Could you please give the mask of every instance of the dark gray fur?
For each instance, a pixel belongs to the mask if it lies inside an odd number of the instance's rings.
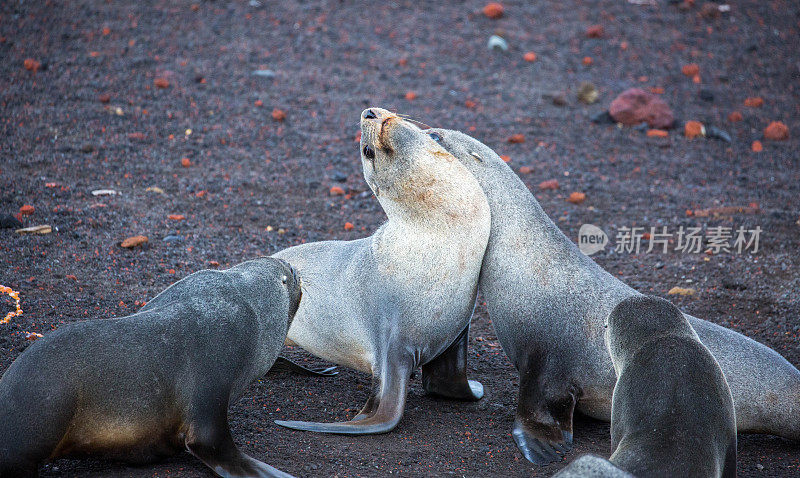
[[[609,315],[607,334],[608,349],[618,378],[613,393],[611,421],[612,454],[609,460],[615,465],[637,476],[645,477],[735,477],[737,444],[735,411],[730,390],[722,371],[711,353],[701,342],[680,310],[667,300],[650,296],[632,296],[619,303]]]
[[[235,402],[250,382],[266,373],[279,353],[301,296],[299,280],[286,262],[262,257],[224,271],[200,270],[169,287],[132,316],[86,321],[64,326],[37,340],[12,363],[0,380],[0,477],[35,476],[42,461],[62,456],[95,455],[132,462],[148,462],[187,449],[221,476],[290,476],[240,452],[231,437],[227,419],[228,404]]]
[[[633,475],[617,467],[606,459],[593,455],[584,455],[575,459],[566,467],[554,474],[552,478],[635,478]]]
[[[604,338],[604,323],[612,309],[625,298],[640,294],[600,267],[563,234],[545,213],[525,185],[494,151],[475,139],[457,131],[433,129],[442,139],[440,144],[463,163],[475,176],[486,194],[492,213],[491,235],[481,271],[480,288],[498,337],[506,353],[520,373],[520,392],[513,436],[525,457],[537,464],[560,460],[572,441],[572,421],[574,408],[597,419],[610,420],[612,392],[616,379]],[[738,431],[743,432],[768,433],[800,440],[800,372],[775,351],[734,331],[688,315],[689,322],[722,368],[733,395]]]

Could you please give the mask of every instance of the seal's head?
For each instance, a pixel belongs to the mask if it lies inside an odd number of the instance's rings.
[[[401,211],[433,212],[441,211],[451,215],[458,214],[454,209],[457,202],[467,200],[468,196],[482,193],[467,170],[430,135],[408,120],[384,109],[372,107],[363,111],[361,115],[361,158],[365,179],[388,215]]]
[[[279,270],[277,274],[280,280],[282,287],[287,291],[289,301],[288,323],[290,326],[299,307],[302,296],[302,289],[301,291],[302,282],[295,269],[286,261],[282,259],[274,259],[278,266]]]
[[[624,367],[627,360],[638,350],[648,342],[656,338],[669,336],[678,337],[697,338],[696,334],[682,312],[670,302],[659,297],[643,295],[637,295],[625,299],[618,304],[609,315],[606,331],[606,342],[617,373]]]

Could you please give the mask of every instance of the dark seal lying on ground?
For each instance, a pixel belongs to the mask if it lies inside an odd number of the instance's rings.
[[[0,379],[0,473],[2,477],[38,475],[38,464],[57,457],[95,455],[137,463],[149,462],[187,449],[221,476],[285,477],[290,476],[239,451],[232,439],[228,423],[228,407],[253,380],[267,373],[282,348],[288,328],[301,300],[300,282],[292,268],[284,261],[262,257],[223,271],[204,270],[194,273],[166,289],[135,314],[121,318],[87,321],[61,327],[36,341],[15,360]]]
[[[480,288],[498,337],[507,355],[520,373],[520,389],[513,437],[525,457],[535,463],[544,464],[560,459],[571,446],[574,408],[596,419],[610,421],[612,393],[616,378],[604,338],[604,324],[611,310],[624,299],[639,294],[603,269],[578,249],[549,218],[525,185],[494,151],[475,139],[456,131],[431,128],[428,133],[473,173],[485,192],[491,208],[492,219],[491,234],[480,277]],[[775,434],[792,439],[800,439],[800,371],[772,349],[731,330],[687,315],[687,319],[723,370],[733,395],[738,431]]]
[[[735,411],[729,386],[716,360],[700,340],[680,310],[667,300],[650,296],[634,296],[624,300],[613,309],[608,319],[607,342],[617,379],[613,394],[611,420],[612,455],[609,460],[615,465],[637,476],[646,477],[735,477],[737,444]]]
[[[475,303],[479,273],[490,230],[490,213],[486,198],[477,181],[460,162],[415,125],[383,109],[371,108],[361,113],[362,163],[365,179],[389,218],[371,237],[350,241],[327,241],[294,246],[274,255],[290,261],[304,279],[304,297],[288,335],[289,341],[326,360],[372,374],[374,388],[365,406],[351,421],[339,423],[277,421],[281,425],[295,429],[344,434],[381,434],[394,428],[402,416],[411,372],[421,365],[423,385],[428,392],[457,399],[476,400],[483,396],[483,386],[466,378],[466,349],[469,323]]]

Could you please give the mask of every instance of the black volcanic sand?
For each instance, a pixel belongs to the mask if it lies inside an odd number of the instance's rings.
[[[758,254],[612,253],[610,247],[595,257],[600,264],[639,290],[663,296],[674,286],[696,288],[695,296],[669,296],[687,312],[733,328],[775,349],[795,365],[800,365],[800,258],[800,164],[800,48],[797,1],[733,2],[732,11],[712,20],[666,1],[643,7],[623,1],[505,2],[505,17],[492,21],[481,14],[482,2],[375,5],[349,2],[283,2],[257,7],[244,2],[2,2],[0,15],[0,213],[16,214],[25,203],[36,207],[24,225],[51,224],[55,232],[37,237],[0,229],[0,283],[20,292],[25,314],[0,327],[0,371],[27,346],[26,332],[46,332],[71,321],[126,315],[183,275],[215,265],[226,267],[306,241],[361,238],[378,228],[385,216],[362,180],[356,138],[360,110],[371,105],[387,107],[432,125],[468,131],[510,159],[523,178],[553,219],[574,240],[582,223],[597,224],[613,237],[621,227],[740,226],[763,228]],[[274,419],[344,420],[355,414],[368,395],[369,377],[346,369],[337,377],[323,380],[276,373],[252,385],[231,410],[232,432],[242,448],[257,458],[298,476],[549,476],[562,465],[537,468],[523,460],[510,437],[519,379],[498,344],[483,306],[478,308],[471,333],[470,370],[488,391],[479,403],[454,402],[425,397],[418,378],[413,381],[404,418],[393,433],[368,437],[327,436],[286,430],[272,424]],[[686,140],[680,126],[666,138],[651,138],[634,129],[590,122],[620,91],[633,87],[660,87],[679,121],[693,119],[728,130],[734,143],[708,139]],[[202,463],[186,454],[152,466],[134,467],[101,461],[60,460],[42,468],[42,476],[209,476]],[[771,436],[742,436],[738,445],[741,476],[796,476],[800,471],[800,445]],[[576,449],[569,455],[609,452],[608,424],[582,418],[575,425]],[[760,213],[714,218],[687,216],[687,210],[758,203]],[[580,81],[593,81],[601,94],[599,103],[586,107],[574,98]],[[782,121],[791,129],[789,141],[763,141],[762,130],[772,121]],[[487,38],[499,31],[511,45],[507,53],[488,51]],[[130,250],[118,246],[124,238],[143,234],[150,243]],[[680,72],[688,62],[700,65],[700,85]],[[595,23],[605,27],[603,38],[587,39],[584,30]],[[572,191],[586,192],[586,201],[576,206],[564,200]],[[539,190],[539,182],[557,178],[560,190]],[[745,108],[744,99],[763,96],[762,108]],[[555,106],[550,96],[565,91],[568,105]],[[119,196],[91,196],[92,189],[118,190]],[[36,72],[23,68],[26,57],[41,62]],[[762,138],[765,151],[753,154],[750,144]],[[271,118],[274,107],[287,112],[284,122]],[[331,186],[342,187],[350,196],[330,196]],[[511,134],[525,134],[525,143],[508,143]],[[745,118],[736,124],[726,119],[735,110]],[[322,364],[300,350],[289,355]],[[524,62],[525,51],[537,52],[537,62]],[[700,99],[701,88],[713,93],[713,102]],[[255,76],[253,70],[273,70],[274,77]],[[0,301],[5,313],[13,304],[7,296]],[[167,79],[168,88],[156,87],[155,78]]]

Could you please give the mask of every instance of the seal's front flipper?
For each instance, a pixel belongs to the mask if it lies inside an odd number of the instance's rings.
[[[448,398],[471,401],[480,400],[484,394],[483,385],[479,382],[467,379],[466,371],[467,357],[467,347],[469,339],[469,324],[453,343],[441,354],[428,363],[422,366],[422,381],[424,389],[431,394]]]
[[[223,405],[213,400],[208,400],[205,404],[199,403],[195,411],[197,416],[192,420],[186,433],[185,444],[188,451],[202,461],[219,476],[226,477],[293,478],[293,476],[253,458],[241,452],[236,446],[231,436],[227,418],[227,402]]]
[[[403,414],[407,393],[407,388],[411,367],[403,363],[396,362],[383,365],[384,372],[377,378],[378,386],[376,390],[360,413],[353,420],[345,422],[327,423],[275,420],[276,424],[292,429],[325,433],[353,435],[378,434],[389,432],[397,425]]]
[[[531,357],[529,363],[523,364],[520,370],[520,382],[517,413],[512,434],[515,442],[525,458],[535,464],[543,465],[562,460],[567,452],[571,450],[573,438],[573,416],[576,403],[576,391],[564,386],[564,380],[555,386],[547,377],[560,376],[553,371],[541,372],[540,362]]]
[[[336,366],[326,368],[310,369],[296,363],[280,355],[268,372],[289,372],[307,376],[316,376],[325,377],[334,376],[339,373]]]

